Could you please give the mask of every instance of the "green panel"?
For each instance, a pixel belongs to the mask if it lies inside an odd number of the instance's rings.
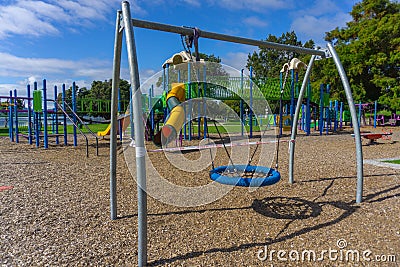
[[[42,92],[39,90],[34,90],[33,93],[33,104],[34,112],[42,112]]]
[[[330,103],[329,104],[329,100],[330,94],[328,93],[324,93],[323,96],[323,105],[326,107],[328,107]]]

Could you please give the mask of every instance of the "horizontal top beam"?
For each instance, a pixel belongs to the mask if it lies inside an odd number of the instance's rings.
[[[257,40],[246,38],[216,33],[198,30],[200,37],[230,42],[251,45],[266,48],[281,50],[292,51],[297,52],[302,54],[317,55],[325,58],[325,53],[324,51],[301,47],[270,42]],[[167,32],[176,33],[184,35],[193,36],[195,31],[191,28],[170,25],[141,20],[136,19],[132,19],[132,25],[135,27],[143,28],[162,31]]]

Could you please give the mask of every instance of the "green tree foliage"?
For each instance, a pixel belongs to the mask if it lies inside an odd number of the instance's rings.
[[[338,28],[326,33],[325,39],[333,43],[345,69],[353,92],[353,96],[356,101],[368,102],[377,100],[381,103],[386,105],[394,111],[400,109],[400,3],[387,0],[364,0],[355,5],[351,11],[352,21],[348,22],[346,27],[342,28]],[[335,97],[341,100],[345,100],[345,96],[333,62],[324,60],[316,63],[315,80],[319,82],[328,83],[332,84],[332,91]]]
[[[304,62],[307,62],[310,57],[301,55],[299,53],[295,52],[263,48],[260,47],[258,52],[254,52],[253,54],[249,54],[246,67],[249,69],[253,66],[253,74],[255,82],[260,86],[269,78],[278,77],[281,69],[284,64],[289,62],[293,58],[298,58]],[[309,48],[314,48],[315,44],[313,40],[309,40],[303,45],[301,41],[298,40],[297,36],[294,31],[283,34],[279,37],[269,34],[265,41],[289,45],[291,45]]]

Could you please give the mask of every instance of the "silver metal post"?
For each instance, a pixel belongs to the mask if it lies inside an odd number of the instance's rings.
[[[240,37],[233,36],[211,32],[199,30],[200,37],[205,38],[236,43],[251,45],[262,47],[275,49],[280,50],[292,51],[304,54],[318,55],[325,58],[325,52],[323,51],[307,48],[295,46],[263,41]],[[194,35],[193,29],[182,27],[165,24],[133,19],[132,22],[133,26],[143,28],[162,31],[167,32],[175,33],[192,36]]]
[[[117,207],[116,184],[117,155],[117,129],[118,125],[117,121],[118,103],[118,93],[120,74],[121,57],[122,43],[122,33],[120,30],[121,10],[117,12],[115,35],[114,51],[113,68],[112,90],[111,101],[111,120],[110,143],[110,215],[112,220],[117,219]]]
[[[146,266],[147,262],[147,204],[146,181],[146,168],[145,159],[146,151],[144,141],[144,130],[141,98],[139,74],[135,42],[129,3],[126,1],[122,1],[122,10],[124,27],[126,36],[126,40],[131,84],[133,92],[132,101],[133,107],[133,111],[134,125],[136,161],[137,183],[138,205],[138,266]]]
[[[353,99],[351,89],[345,72],[342,64],[332,44],[328,42],[327,46],[332,56],[335,63],[345,91],[351,115],[354,132],[356,147],[357,174],[357,175],[356,203],[362,203],[363,185],[363,162],[362,145],[360,132],[355,105]]]
[[[292,123],[291,138],[290,142],[289,143],[289,183],[292,184],[294,183],[293,173],[294,171],[294,158],[295,142],[297,131],[297,125],[300,112],[300,110],[305,91],[307,87],[309,78],[310,77],[313,64],[316,57],[314,54],[311,58],[306,71],[305,75],[303,79],[301,90],[300,90],[297,103],[295,112]]]

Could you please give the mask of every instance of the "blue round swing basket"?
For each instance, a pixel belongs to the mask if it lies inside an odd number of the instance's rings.
[[[280,173],[274,169],[269,168],[260,166],[244,165],[237,165],[233,166],[222,166],[214,168],[210,172],[210,177],[212,180],[222,184],[237,186],[248,187],[259,187],[271,185],[277,183],[280,179]],[[229,172],[234,170],[235,168],[235,173],[254,173],[266,175],[263,177],[253,177],[249,178],[238,175],[234,176],[228,176]]]

